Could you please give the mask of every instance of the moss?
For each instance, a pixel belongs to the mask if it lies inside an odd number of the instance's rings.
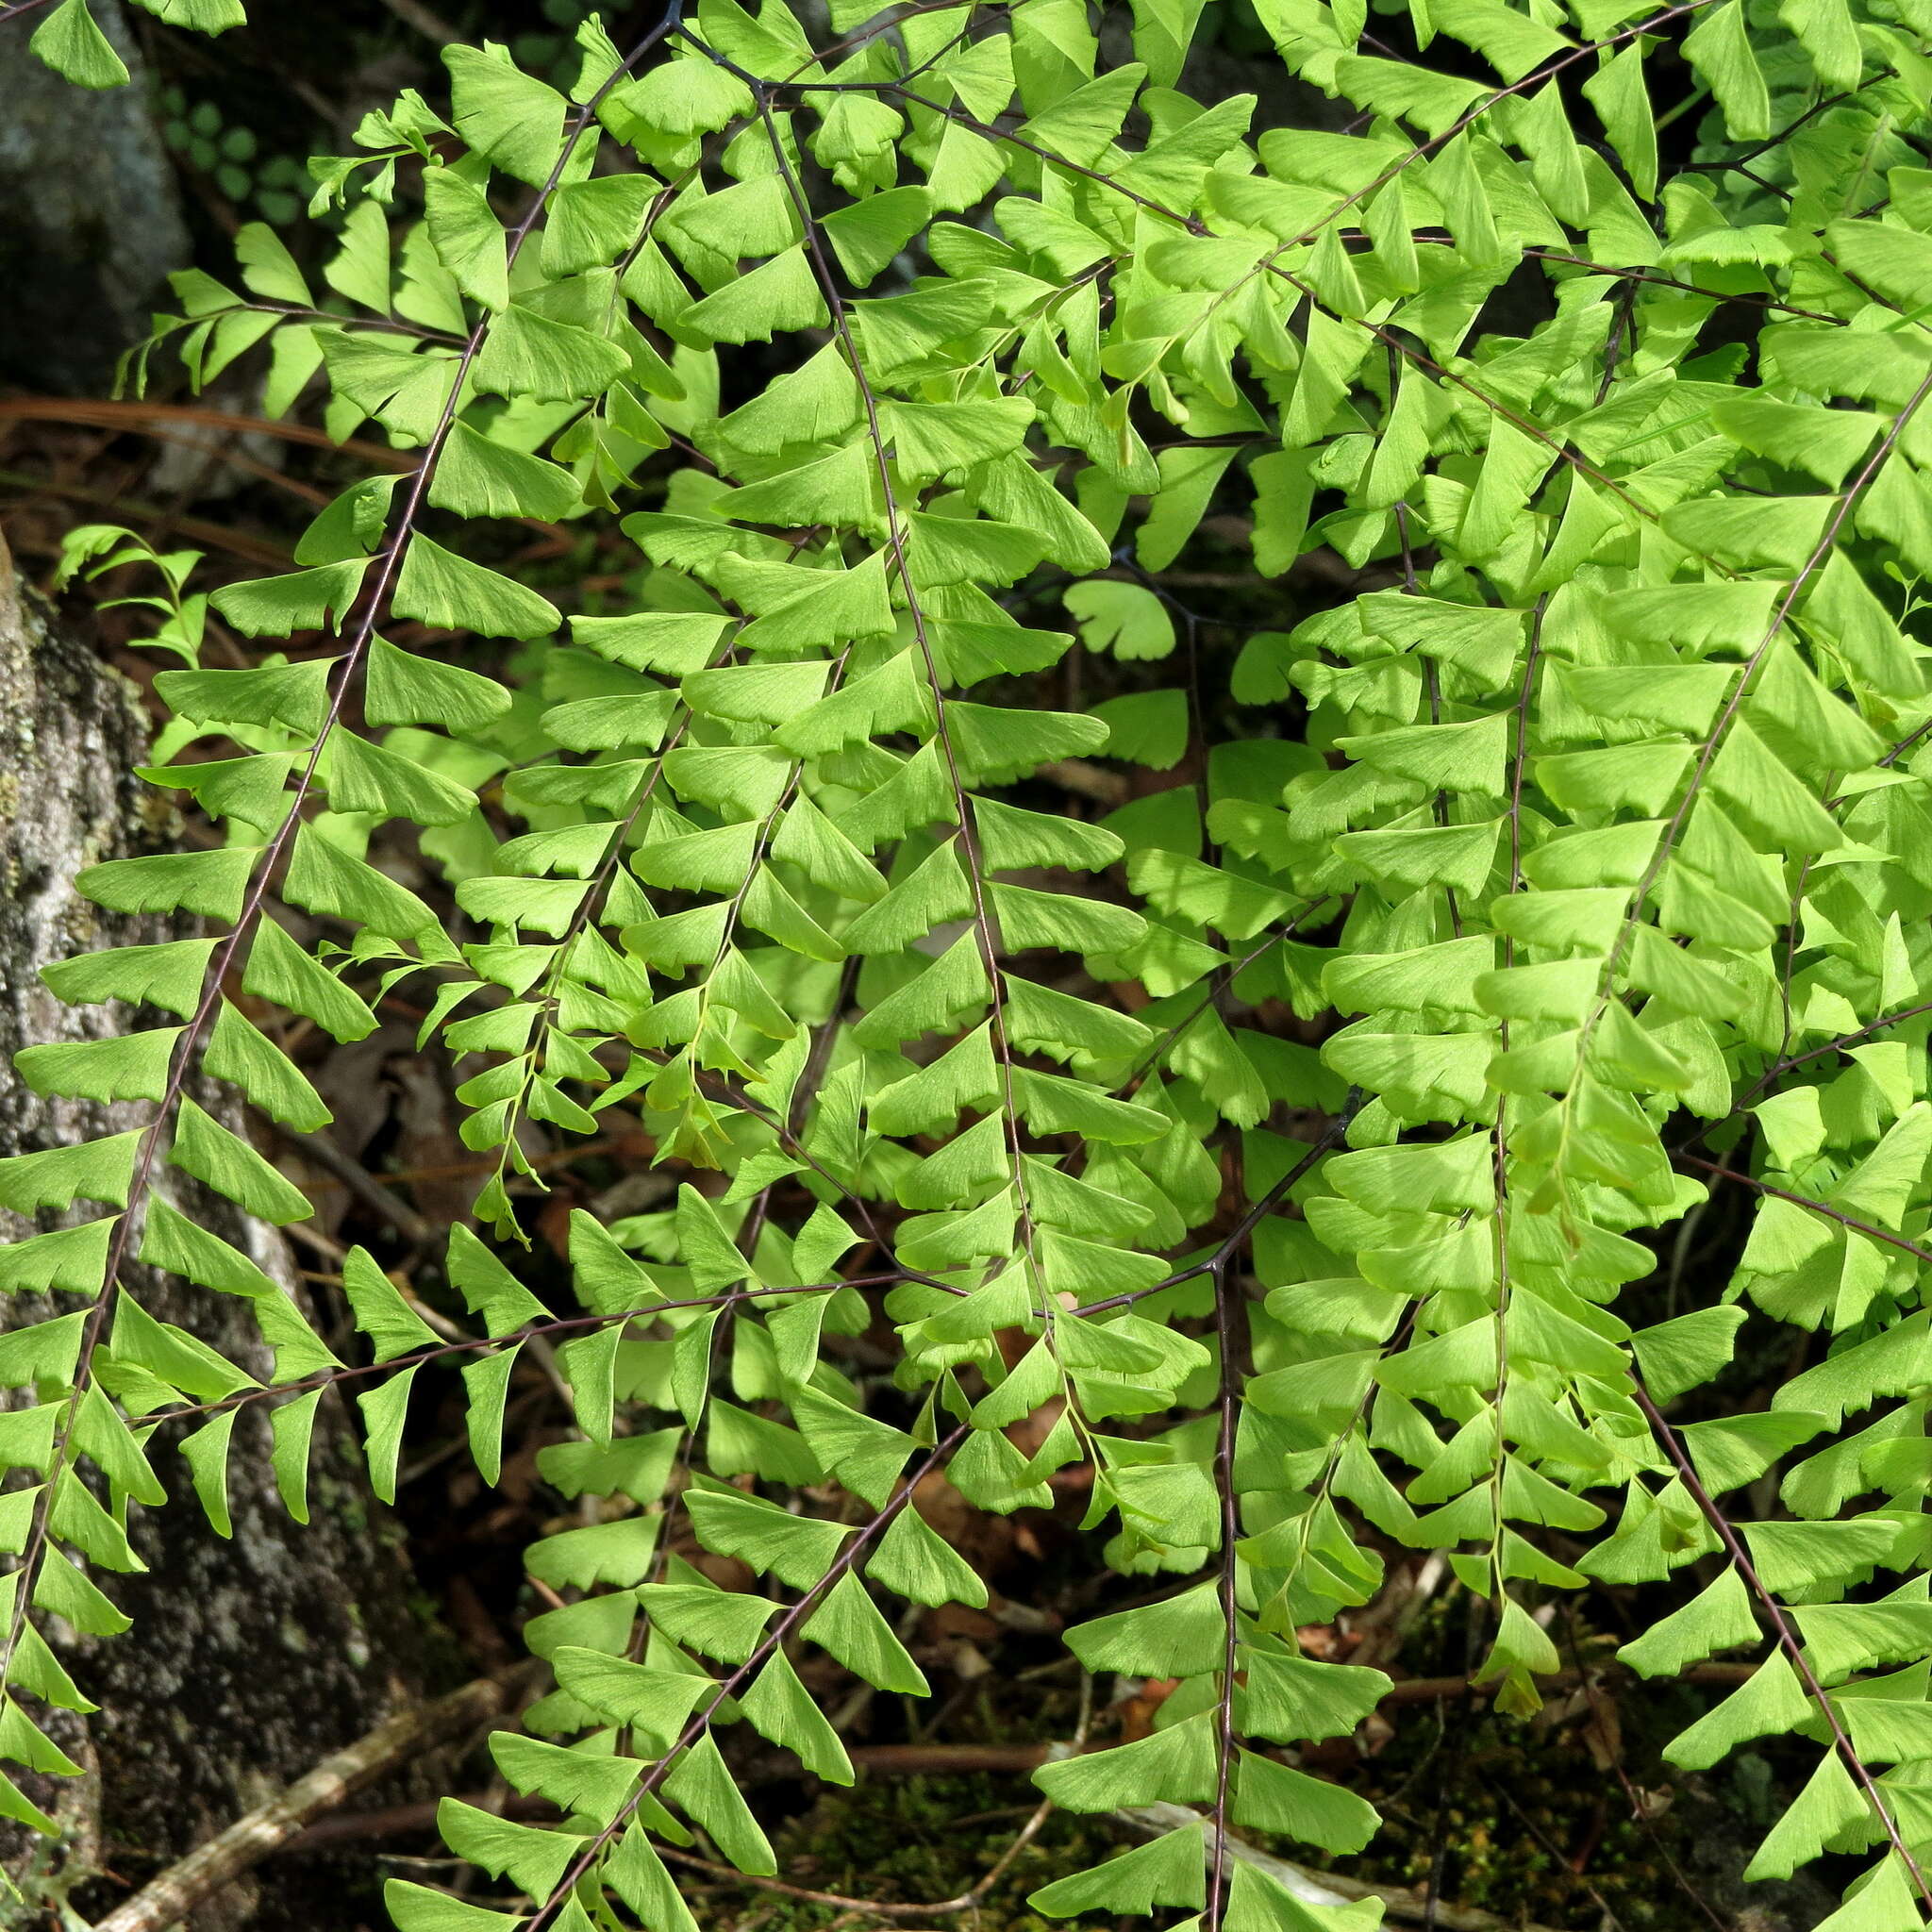
[[[828,1793],[774,1838],[779,1867],[789,1884],[851,1898],[903,1904],[930,1904],[959,1897],[980,1883],[1009,1849],[1032,1809],[1030,1786],[1012,1777],[936,1775],[864,1780],[849,1790]],[[975,1917],[980,1932],[1046,1932],[1053,1924],[1026,1907],[1027,1895],[1058,1878],[1087,1868],[1131,1840],[1101,1821],[1055,1812],[988,1890]],[[701,1922],[725,1929],[755,1911],[762,1932],[817,1932],[841,1917],[841,1908],[758,1890],[721,1888]]]
[[[1741,1874],[1770,1824],[1794,1797],[1816,1760],[1807,1745],[1772,1746],[1707,1777],[1687,1776],[1660,1759],[1660,1747],[1724,1693],[1674,1685],[1611,1685],[1598,1694],[1620,1735],[1619,1764],[1649,1815],[1635,1817],[1629,1793],[1604,1761],[1595,1708],[1553,1688],[1545,1711],[1527,1722],[1501,1715],[1486,1705],[1399,1707],[1393,1711],[1394,1736],[1374,1755],[1336,1774],[1381,1811],[1385,1827],[1360,1855],[1339,1858],[1284,1840],[1264,1840],[1287,1858],[1370,1882],[1425,1890],[1434,1871],[1442,1901],[1575,1932],[1594,1932],[1608,1912],[1628,1932],[1704,1932],[1709,1907],[1728,1924],[1747,1913],[1757,1927],[1809,1927],[1832,1908],[1829,1888],[1809,1872],[1788,1883],[1743,1883]],[[1423,1621],[1403,1660],[1420,1674],[1442,1674],[1459,1660],[1459,1615]]]

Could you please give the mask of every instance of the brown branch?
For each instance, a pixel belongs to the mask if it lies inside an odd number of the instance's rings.
[[[303,1134],[278,1129],[279,1136],[297,1155],[325,1168],[333,1178],[388,1222],[407,1241],[420,1249],[434,1246],[437,1231],[427,1220],[402,1200],[336,1142],[325,1130]]]
[[[417,466],[406,453],[354,437],[339,441],[325,431],[308,426],[198,407],[135,400],[80,400],[32,396],[0,398],[0,419],[49,421],[107,428],[128,433],[147,433],[151,423],[179,423],[242,435],[260,435],[352,456],[358,461],[393,472],[408,472]]]
[[[1378,1707],[1385,1708],[1456,1699],[1490,1697],[1501,1687],[1501,1679],[1494,1678],[1479,1683],[1469,1677],[1453,1675],[1395,1680],[1378,1701]],[[1756,1674],[1757,1665],[1710,1663],[1690,1667],[1673,1681],[1734,1688]],[[1581,1686],[1629,1678],[1634,1674],[1620,1665],[1607,1664],[1584,1668],[1568,1668],[1538,1675],[1542,1686]]]
[[[1050,1758],[1054,1747],[1046,1745],[848,1745],[846,1753],[855,1769],[874,1776],[911,1775],[1027,1774]],[[275,1850],[282,1855],[299,1856],[351,1842],[432,1833],[437,1826],[438,1803],[431,1801],[323,1818]],[[540,1797],[512,1794],[502,1801],[500,1815],[518,1819],[553,1820],[560,1815],[552,1801]],[[461,1801],[482,1807],[488,1794],[477,1792]],[[756,1766],[743,1782],[760,1781]],[[786,1775],[794,1774],[788,1758]]]
[[[1317,1141],[1263,1194],[1208,1257],[1174,1272],[1156,1284],[1082,1306],[1080,1313],[1086,1317],[1130,1305],[1147,1296],[1220,1270],[1303,1176],[1344,1138],[1348,1127],[1366,1101],[1360,1089],[1351,1089],[1342,1109]]]
[[[451,45],[460,41],[463,37],[419,0],[383,0],[383,4],[397,19],[438,45]]]
[[[699,1871],[717,1882],[752,1888],[851,1912],[895,1919],[950,1916],[974,1908],[1036,1833],[1052,1808],[1049,1801],[1038,1807],[997,1861],[973,1887],[950,1899],[932,1903],[891,1903],[802,1889],[774,1878],[751,1875],[664,1844],[658,1847],[660,1856]]]
[[[0,487],[20,491],[24,496],[52,495],[176,533],[194,542],[224,551],[249,563],[279,571],[290,569],[292,560],[288,550],[268,541],[209,522],[174,512],[164,507],[114,491],[101,491],[9,468],[0,470]]]

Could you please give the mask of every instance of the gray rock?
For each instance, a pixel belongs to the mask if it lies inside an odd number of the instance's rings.
[[[216,1537],[194,1500],[167,1430],[150,1453],[172,1495],[168,1507],[133,1510],[133,1539],[151,1574],[100,1579],[135,1624],[120,1638],[69,1641],[65,1660],[101,1713],[85,1720],[58,1713],[50,1726],[88,1776],[23,1780],[64,1829],[57,1845],[0,1826],[0,1858],[26,1896],[0,1906],[0,1924],[48,1924],[48,1903],[72,1891],[86,1921],[419,1693],[426,1647],[393,1531],[369,1497],[351,1428],[337,1398],[325,1396],[318,1419],[308,1527],[293,1524],[277,1497],[269,1466],[267,1420],[258,1408],[242,1413],[229,1469],[233,1539]],[[97,860],[167,849],[176,826],[130,770],[144,758],[145,722],[129,683],[98,660],[82,635],[16,584],[0,542],[0,1156],[143,1124],[151,1108],[42,1101],[11,1075],[9,1056],[21,1044],[112,1033],[127,1021],[122,1008],[62,1008],[37,980],[38,966],[75,950],[171,936],[159,921],[102,915],[73,892],[75,871]],[[327,1868],[307,1859],[261,1867],[195,1914],[192,1932],[251,1927],[331,1932],[381,1922],[378,1908]],[[245,1303],[136,1268],[125,1275],[150,1314],[183,1326],[259,1376],[270,1366]],[[279,1236],[172,1173],[166,1189],[184,1212],[245,1251],[300,1299],[300,1285]],[[75,1305],[23,1296],[0,1307],[0,1327],[40,1320]],[[197,1097],[238,1133],[250,1131],[238,1105],[212,1086]],[[0,1212],[0,1241],[34,1231]]]
[[[173,169],[155,124],[147,78],[118,0],[92,0],[92,10],[134,75],[131,86],[97,92],[74,87],[29,54],[25,27],[0,31],[0,377],[43,391],[101,395],[111,384],[116,358],[146,333],[152,309],[166,295],[165,276],[190,260],[190,239],[180,210]]]

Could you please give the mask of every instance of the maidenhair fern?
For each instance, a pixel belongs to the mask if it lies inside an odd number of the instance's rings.
[[[236,1414],[268,1407],[284,1497],[299,1517],[315,1405],[338,1388],[360,1405],[375,1488],[391,1495],[416,1374],[460,1364],[477,1467],[493,1481],[517,1353],[547,1337],[576,1413],[540,1473],[591,1516],[533,1548],[527,1569],[561,1601],[525,1627],[556,1687],[493,1751],[505,1780],[566,1815],[541,1826],[447,1804],[444,1839],[526,1904],[489,1910],[410,1882],[391,1887],[404,1932],[694,1925],[656,1848],[698,1832],[747,1874],[776,1864],[731,1767],[751,1732],[835,1783],[853,1772],[794,1664],[812,1646],[879,1690],[924,1693],[897,1606],[983,1602],[982,1583],[908,1501],[934,1472],[990,1511],[1046,1503],[1055,1473],[1085,1464],[1107,1561],[1152,1595],[1067,1635],[1087,1669],[1180,1680],[1148,1737],[1042,1768],[1044,1795],[1080,1812],[1174,1802],[1199,1820],[1035,1896],[1050,1915],[1184,1912],[1243,1932],[1376,1915],[1302,1904],[1225,1843],[1247,1829],[1357,1852],[1374,1814],[1273,1750],[1351,1731],[1388,1680],[1302,1655],[1295,1633],[1373,1595],[1391,1546],[1436,1550],[1494,1613],[1481,1676],[1520,1714],[1558,1660],[1541,1611],[1585,1585],[1706,1578],[1623,1656],[1653,1676],[1741,1649],[1761,1667],[1668,1749],[1687,1768],[1768,1732],[1810,1739],[1817,1768],[1750,1868],[1784,1876],[1827,1851],[1871,1853],[1840,1932],[1917,1928],[1932,1837],[1926,1449],[1932,698],[1911,613],[1932,561],[1932,8],[1920,0],[1415,2],[1427,65],[1393,58],[1358,0],[1259,0],[1287,70],[1336,103],[1328,129],[1253,126],[1255,103],[1178,91],[1202,0],[829,6],[829,17],[708,0],[623,51],[591,21],[569,99],[491,45],[449,49],[447,113],[408,93],[314,172],[341,240],[315,287],[267,227],[243,228],[232,283],[187,274],[157,335],[205,382],[254,353],[276,412],[316,394],[333,435],[384,433],[410,466],[352,485],[313,522],[291,574],[215,590],[212,609],[267,654],[254,669],[203,669],[185,558],[158,557],[164,760],[145,773],[223,824],[224,843],[93,867],[79,886],[108,910],[197,915],[215,934],[76,957],[47,975],[65,1000],[120,1004],[130,1031],[20,1057],[38,1091],[153,1105],[135,1130],[0,1162],[0,1206],[56,1218],[0,1256],[7,1287],[65,1295],[71,1311],[0,1338],[0,1383],[37,1394],[6,1426],[3,1751],[21,1768],[61,1769],[35,1702],[86,1708],[41,1627],[122,1628],[98,1573],[130,1567],[125,1506],[160,1499],[143,1446],[170,1420],[215,1527]],[[462,1070],[463,1140],[493,1167],[444,1264],[472,1330],[437,1334],[366,1252],[341,1267],[367,1360],[341,1361],[259,1269],[170,1202],[177,1172],[280,1224],[308,1212],[301,1192],[192,1096],[220,1081],[297,1133],[328,1111],[273,1036],[280,1013],[354,1041],[398,987]],[[612,1226],[573,1214],[563,1313],[519,1278],[537,1158],[623,1107],[678,1179],[675,1207]],[[1230,653],[1161,582],[1208,516],[1247,520],[1258,582],[1326,545],[1360,592]],[[574,615],[489,563],[496,523],[604,513],[636,546],[622,602]],[[1635,1333],[1625,1316],[1686,1218],[1721,1189],[1751,1203],[1738,1267]],[[142,1310],[132,1261],[252,1301],[275,1366],[266,1384]],[[1662,1411],[1722,1374],[1751,1311],[1819,1337],[1766,1411],[1674,1425]],[[1037,780],[1102,758],[1144,767],[1142,796],[1088,823]],[[1094,711],[1040,704],[1075,640],[1146,669]],[[401,820],[460,910],[456,926],[366,855]],[[821,1338],[895,1334],[897,1373],[863,1398]],[[760,1582],[733,1594],[669,1552],[671,1515]],[[39,30],[48,58],[84,64],[86,6],[68,0]],[[466,638],[518,641],[505,683],[457,663]],[[148,555],[119,531],[85,531],[71,571]]]

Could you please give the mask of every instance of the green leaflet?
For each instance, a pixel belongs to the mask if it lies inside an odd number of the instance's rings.
[[[624,1519],[586,1528],[560,1532],[532,1546],[527,1557],[530,1573],[555,1589],[573,1588],[587,1590],[601,1582],[625,1587],[641,1582],[649,1567],[659,1521],[656,1517]],[[487,1439],[479,1432],[478,1440],[488,1455]]]
[[[258,1387],[253,1377],[181,1328],[150,1317],[132,1296],[124,1294],[116,1302],[109,1345],[117,1367],[141,1370],[168,1391],[208,1401],[217,1401],[241,1390]]]
[[[1234,1811],[1240,1823],[1252,1828],[1285,1833],[1331,1852],[1345,1853],[1362,1849],[1380,1823],[1373,1807],[1353,1793],[1252,1752],[1241,1753]]]
[[[45,64],[75,84],[92,89],[109,88],[127,83],[129,72],[94,20],[84,0],[64,0],[36,29],[29,42],[30,48]]]
[[[322,1026],[340,1041],[358,1040],[375,1029],[376,1019],[366,1004],[294,942],[273,918],[258,920],[242,977],[243,991],[270,999]]]
[[[490,1911],[433,1889],[399,1879],[388,1879],[384,1888],[384,1905],[401,1932],[510,1932],[517,1923],[513,1915]]]
[[[782,1653],[774,1653],[741,1705],[747,1719],[765,1738],[792,1751],[814,1774],[833,1783],[850,1784],[855,1776],[841,1742],[814,1703]]]
[[[1090,1670],[1113,1670],[1156,1676],[1191,1675],[1220,1655],[1225,1636],[1225,1622],[1212,1586],[1204,1586],[1162,1604],[1081,1625],[1070,1637],[1070,1646]]]
[[[313,1210],[307,1198],[251,1146],[189,1098],[180,1100],[175,1132],[168,1157],[170,1162],[254,1213],[277,1224],[308,1218]]]
[[[272,1445],[271,1459],[278,1493],[292,1520],[299,1524],[308,1523],[308,1475],[314,1418],[323,1391],[318,1390],[277,1407],[271,1412]]]
[[[35,1093],[66,1095],[102,1102],[129,1099],[159,1100],[164,1092],[175,1045],[184,1029],[163,1028],[112,1040],[28,1047],[15,1056],[15,1068]]]
[[[14,1241],[0,1251],[0,1289],[7,1292],[44,1292],[55,1291],[90,1294],[96,1291],[105,1267],[113,1220],[105,1219]]]
[[[1141,1913],[1164,1905],[1199,1909],[1205,1899],[1204,1857],[1200,1827],[1190,1825],[1174,1830],[1148,1844],[1129,1850],[1083,1874],[1058,1880],[1030,1894],[1029,1905],[1052,1917],[1070,1917],[1089,1910],[1103,1909]]]
[[[686,1501],[701,1541],[717,1554],[740,1557],[760,1574],[767,1572],[795,1588],[807,1588],[820,1580],[843,1543],[845,1532],[831,1524],[792,1518],[769,1506],[729,1491],[693,1491]]]
[[[598,335],[512,303],[502,310],[491,324],[473,371],[477,389],[508,396],[551,401],[594,397],[629,366],[619,347]]]
[[[777,1866],[772,1849],[722,1758],[714,1740],[708,1733],[687,1751],[664,1784],[664,1793],[704,1829],[724,1855],[737,1869],[756,1874],[775,1873]]]
[[[983,1608],[988,1599],[985,1587],[965,1560],[944,1543],[913,1508],[900,1511],[866,1566],[869,1577],[914,1602],[934,1606],[955,1601]]]
[[[74,879],[76,890],[104,908],[127,914],[182,912],[232,922],[240,914],[257,855],[244,846],[225,849],[111,860],[86,868]]]
[[[441,924],[421,899],[379,871],[305,824],[296,834],[293,855],[284,881],[284,896],[306,910],[359,924],[389,939],[409,941],[429,953],[452,951],[441,936]]]
[[[461,558],[419,535],[411,541],[396,588],[393,608],[397,615],[450,628],[490,636],[531,638],[553,632],[561,621],[558,609],[545,599],[498,573]]]
[[[42,980],[62,1000],[77,1005],[97,1004],[118,999],[132,1004],[145,1002],[188,1019],[199,997],[208,959],[219,941],[211,939],[111,948],[49,963],[41,970]]]
[[[553,90],[519,71],[500,47],[483,51],[458,45],[445,50],[445,63],[451,75],[453,117],[467,142],[506,172],[535,186],[543,182],[560,143],[565,103]]]
[[[373,1341],[377,1362],[435,1343],[436,1334],[410,1310],[392,1283],[384,1276],[365,1251],[355,1247],[343,1259],[343,1286],[358,1328]]]
[[[741,1596],[692,1585],[660,1584],[644,1586],[639,1592],[639,1601],[654,1627],[675,1641],[686,1643],[730,1663],[744,1664],[756,1650],[777,1606],[762,1597]]]
[[[1737,142],[1756,142],[1771,133],[1770,104],[1766,83],[1745,27],[1742,8],[1735,5],[1717,7],[1695,26],[1685,42],[1686,58],[1696,67],[1722,106],[1727,133]]]
[[[519,1824],[454,1799],[444,1798],[438,1808],[438,1828],[450,1848],[498,1877],[508,1877],[520,1890],[542,1895],[557,1883],[573,1854],[576,1841],[568,1834]]]
[[[1058,1805],[1073,1810],[1085,1812],[1109,1810],[1124,1803],[1198,1802],[1212,1794],[1215,1759],[1208,1716],[1203,1712],[1133,1743],[1043,1767],[1033,1774],[1035,1783]]]
[[[412,760],[343,730],[333,736],[328,788],[332,807],[338,810],[404,818],[427,827],[459,824],[475,808],[475,795],[454,781]]]
[[[30,1214],[44,1207],[66,1208],[75,1198],[88,1198],[119,1208],[126,1206],[140,1131],[136,1130],[108,1138],[0,1159],[0,1204],[18,1214]]]
[[[203,1064],[208,1073],[234,1083],[257,1105],[278,1121],[302,1132],[316,1131],[334,1118],[311,1084],[281,1050],[231,1003],[224,1000],[212,1028]]]
[[[409,1389],[415,1380],[415,1370],[409,1368],[356,1397],[356,1407],[361,1410],[369,1468],[369,1488],[390,1504],[396,1499],[396,1463],[402,1453],[402,1427],[409,1407]]]
[[[426,172],[423,183],[428,238],[436,255],[463,291],[490,309],[502,308],[508,300],[505,238],[484,192],[476,183],[448,168]]]
[[[636,1761],[622,1757],[600,1757],[546,1743],[510,1732],[492,1733],[490,1751],[500,1771],[518,1789],[527,1794],[547,1797],[570,1811],[578,1811],[600,1824],[610,1824],[637,1777]]]
[[[365,691],[365,712],[371,724],[434,724],[457,732],[489,724],[509,708],[509,695],[492,681],[461,668],[396,649],[379,638],[371,642]]]
[[[928,1683],[857,1578],[849,1573],[841,1576],[802,1626],[802,1633],[835,1657],[845,1668],[877,1688],[916,1696],[927,1695]]]

